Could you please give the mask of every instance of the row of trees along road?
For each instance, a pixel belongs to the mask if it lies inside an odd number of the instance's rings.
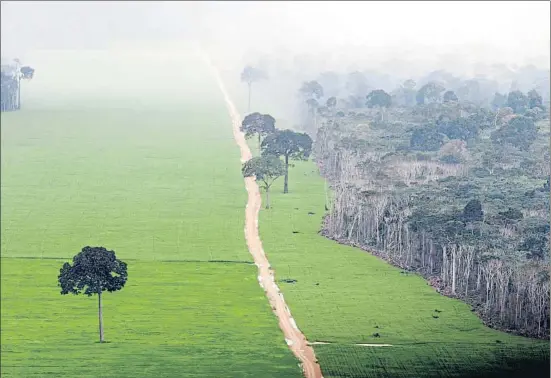
[[[29,80],[33,78],[34,74],[34,69],[28,66],[22,66],[20,60],[16,59],[11,63],[7,64],[2,64],[0,72],[0,108],[1,112],[19,110],[21,107],[21,80]]]
[[[318,129],[313,153],[322,173],[331,183],[334,196],[329,214],[325,217],[323,233],[331,239],[363,248],[406,270],[420,273],[443,294],[463,299],[491,326],[516,333],[548,339],[550,326],[549,305],[549,179],[550,171],[549,136],[549,113],[537,91],[513,91],[504,95],[496,93],[492,106],[480,106],[461,100],[454,92],[434,83],[428,83],[415,93],[415,104],[402,104],[382,89],[370,91],[362,108],[337,98],[337,107],[330,108],[336,99],[329,97],[325,106],[317,109],[324,121]],[[413,83],[405,83],[403,87],[413,89]]]
[[[259,157],[254,157],[243,164],[242,171],[244,177],[250,177],[254,176],[266,193],[266,208],[270,208],[270,202],[269,191],[274,181],[279,177],[284,176],[284,188],[283,193],[288,193],[288,177],[290,160],[307,160],[312,150],[312,140],[307,134],[288,130],[280,130],[275,127],[275,120],[271,115],[256,112],[246,116],[242,122],[241,131],[244,132],[246,137],[250,138],[256,135],[261,153]]]

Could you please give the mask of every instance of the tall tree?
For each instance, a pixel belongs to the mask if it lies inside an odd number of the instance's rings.
[[[534,88],[527,93],[528,103],[529,108],[532,109],[536,107],[542,108],[543,110],[543,102],[542,97]]]
[[[248,112],[250,112],[251,104],[251,99],[252,85],[253,83],[267,78],[267,75],[262,71],[251,66],[246,66],[241,74],[241,81],[246,83],[248,86]]]
[[[264,155],[266,156],[253,157],[242,165],[242,173],[244,177],[250,177],[255,176],[256,181],[261,183],[261,187],[266,191],[266,209],[270,209],[270,188],[276,179],[286,174],[285,168],[279,157],[271,155]]]
[[[337,101],[335,97],[329,97],[326,102],[326,105],[328,109],[332,110],[336,107]]]
[[[381,89],[377,89],[370,92],[366,97],[366,105],[370,108],[378,107],[381,111],[380,113],[381,115],[381,120],[384,120],[384,116],[385,112],[384,109],[390,107],[392,103],[392,98],[388,93]]]
[[[521,114],[525,112],[529,107],[529,100],[527,96],[523,94],[520,90],[516,90],[509,93],[507,99],[507,106],[512,108],[516,114]]]
[[[438,102],[440,99],[440,94],[446,89],[441,85],[434,82],[429,82],[419,89],[416,96],[417,103],[420,105],[424,104],[427,100],[431,102]]]
[[[447,103],[452,102],[456,102],[458,101],[458,97],[457,96],[453,91],[449,90],[445,92],[443,96],[443,102]]]
[[[506,106],[507,102],[507,96],[498,92],[497,91],[494,95],[494,97],[491,104],[494,111],[495,110],[496,110]]]
[[[316,81],[307,81],[309,82],[304,82],[299,90],[300,93],[308,99],[317,99],[319,100],[324,94],[323,87]]]
[[[245,137],[249,138],[255,135],[259,136],[258,137],[258,144],[260,149],[261,141],[262,137],[274,132],[275,130],[275,119],[271,115],[267,114],[261,114],[256,112],[246,116],[242,122],[240,130],[245,133]]]
[[[263,155],[271,155],[279,157],[284,157],[285,170],[284,183],[284,193],[288,193],[288,177],[289,159],[294,160],[306,160],[308,159],[312,149],[312,140],[306,133],[298,133],[291,130],[277,130],[276,132],[267,136],[263,141],[261,146]]]
[[[98,295],[98,310],[100,342],[104,342],[103,320],[102,307],[102,291],[114,292],[122,289],[127,281],[128,276],[126,263],[117,259],[114,251],[110,251],[103,247],[92,247],[86,246],[77,255],[73,257],[73,265],[67,262],[63,264],[58,277],[58,284],[61,288],[61,294],[63,295],[71,293],[77,295],[83,293],[89,296],[96,294]]]

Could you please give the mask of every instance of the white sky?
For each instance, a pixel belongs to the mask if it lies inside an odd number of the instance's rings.
[[[53,49],[60,48],[83,49],[104,48],[109,45],[124,43],[142,44],[208,35],[223,45],[234,44],[242,48],[282,45],[294,50],[307,49],[313,51],[335,49],[342,44],[368,47],[385,46],[389,50],[407,47],[428,53],[439,54],[458,49],[474,55],[485,52],[498,61],[501,57],[523,63],[524,59],[537,57],[549,67],[550,21],[550,3],[546,1],[480,1],[458,2],[449,1],[411,2],[386,1],[290,2],[279,1],[267,2],[106,2],[69,1],[65,2],[26,2],[2,1],[1,23],[2,55],[22,56],[35,49]]]

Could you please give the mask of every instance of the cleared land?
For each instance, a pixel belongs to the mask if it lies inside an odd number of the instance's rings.
[[[300,371],[296,361],[282,340],[276,321],[256,280],[256,266],[242,263],[174,262],[154,262],[134,261],[129,264],[129,284],[120,292],[104,295],[104,318],[107,343],[100,345],[97,341],[97,298],[60,296],[55,279],[63,260],[2,259],[2,377],[66,376],[71,377],[135,377],[140,376],[163,377],[256,377],[263,373],[276,377],[300,377]]]
[[[90,100],[57,108],[38,107],[2,115],[2,182],[1,339],[2,377],[54,376],[83,377],[187,377],[248,376],[301,377],[297,361],[287,347],[265,296],[257,281],[257,270],[246,247],[243,232],[246,196],[240,171],[239,151],[234,142],[229,118],[217,88],[213,85],[213,95],[205,102],[182,100],[156,106],[129,106],[123,102],[89,106]],[[60,296],[56,280],[61,265],[86,245],[101,245],[115,250],[118,257],[129,263],[129,282],[122,291],[104,295],[104,319],[107,344],[97,344],[97,298]],[[237,261],[233,263],[207,262],[209,260]]]

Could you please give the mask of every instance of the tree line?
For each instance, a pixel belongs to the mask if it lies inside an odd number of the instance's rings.
[[[21,80],[29,80],[33,78],[34,74],[34,69],[28,66],[22,66],[19,60],[15,59],[13,63],[7,64],[1,66],[0,75],[0,112],[19,110],[21,107]]]
[[[288,174],[291,160],[307,160],[310,155],[312,147],[312,140],[306,133],[302,133],[291,130],[280,130],[275,127],[275,120],[271,115],[256,112],[246,116],[242,122],[241,130],[248,139],[257,135],[260,152],[260,156],[254,157],[243,164],[242,171],[244,177],[252,177],[254,176],[266,193],[266,208],[270,209],[270,189],[274,181],[283,175],[284,181],[283,193],[288,193],[289,189],[288,180]]]
[[[317,131],[314,155],[323,175],[330,180],[334,193],[331,209],[325,219],[323,233],[328,237],[344,243],[359,246],[406,270],[420,273],[442,293],[466,300],[488,325],[529,336],[549,337],[549,126],[548,113],[536,91],[526,95],[515,91],[506,96],[506,101],[493,110],[458,101],[450,94],[445,101],[432,103],[430,111],[425,111],[428,105],[419,101],[414,107],[392,106],[385,109],[392,114],[392,121],[370,113],[353,113],[336,119],[329,116]],[[368,97],[380,107],[388,104],[388,97],[373,91]]]

